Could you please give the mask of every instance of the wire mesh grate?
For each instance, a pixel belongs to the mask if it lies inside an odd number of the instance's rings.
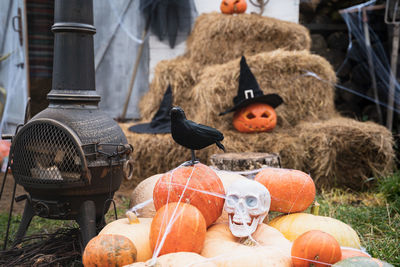
[[[73,141],[67,131],[53,124],[41,122],[42,123],[35,123],[23,128],[14,141],[14,145],[11,168],[16,181],[20,183],[68,183],[81,181],[82,165],[80,154],[77,146]]]

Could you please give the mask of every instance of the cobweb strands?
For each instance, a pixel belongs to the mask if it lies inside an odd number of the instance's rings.
[[[329,81],[323,79],[315,73],[310,71],[305,71],[305,73],[301,76],[307,76],[312,77],[316,79],[326,83],[330,85],[336,86],[338,88],[359,96],[371,101],[371,102],[375,102],[381,106],[394,111],[400,114],[400,109],[399,109],[395,106],[390,106],[383,100],[385,99],[379,100],[380,99],[377,100],[371,97],[366,94],[363,94],[350,88],[343,86],[337,83],[335,84]]]
[[[400,100],[400,86],[397,80],[395,78],[394,87],[394,107],[388,106],[388,98],[390,93],[391,67],[389,59],[384,47],[378,35],[368,23],[368,16],[373,10],[367,11],[376,4],[377,0],[372,0],[365,3],[340,10],[340,13],[348,28],[349,42],[346,58],[337,71],[337,74],[341,72],[342,68],[350,58],[350,54],[356,56],[361,63],[365,72],[375,76],[378,93],[375,99],[342,86],[338,86],[339,88],[361,96],[386,108],[386,109],[390,109],[399,114]]]

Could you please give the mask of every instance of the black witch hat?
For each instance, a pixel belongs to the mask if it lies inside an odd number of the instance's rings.
[[[283,99],[277,94],[264,94],[260,88],[257,81],[254,76],[249,67],[244,56],[242,56],[240,63],[240,69],[239,84],[237,96],[233,98],[234,107],[220,113],[219,115],[224,115],[231,112],[235,111],[250,104],[258,102],[265,103],[275,108],[283,103]]]
[[[170,84],[165,93],[159,108],[155,115],[150,123],[145,123],[134,125],[129,128],[130,131],[138,133],[148,133],[152,134],[165,133],[171,133],[171,128],[170,111],[172,107],[172,92]]]

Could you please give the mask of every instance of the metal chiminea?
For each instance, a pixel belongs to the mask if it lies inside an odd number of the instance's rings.
[[[96,31],[93,25],[93,0],[56,0],[53,30],[55,36],[52,89],[47,96],[50,103],[48,107],[19,128],[12,140],[10,156],[11,169],[16,183],[24,187],[29,194],[16,198],[20,200],[26,199],[25,209],[16,237],[16,243],[24,236],[33,216],[37,216],[53,219],[76,220],[80,226],[83,246],[96,234],[96,225],[99,225],[110,206],[110,200],[122,182],[123,177],[129,176],[132,170],[129,158],[132,148],[118,124],[97,107],[101,97],[95,93],[95,83],[93,36]]]

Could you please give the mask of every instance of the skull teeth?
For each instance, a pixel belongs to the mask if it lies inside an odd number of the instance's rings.
[[[239,221],[234,221],[233,219],[233,215],[231,214],[229,214],[229,219],[232,224],[239,225],[243,225],[243,222]],[[255,218],[256,217],[251,217],[250,221],[246,223],[249,227],[253,222]]]

